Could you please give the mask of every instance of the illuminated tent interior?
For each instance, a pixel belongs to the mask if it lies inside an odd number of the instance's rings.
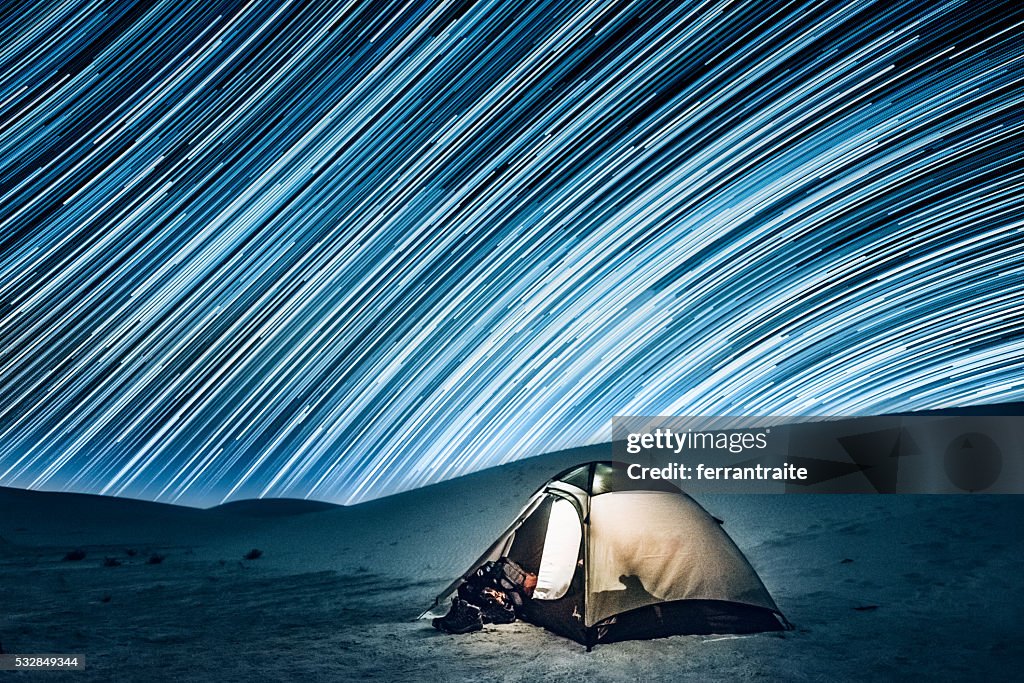
[[[625,467],[613,462],[594,462],[575,466],[554,477],[535,492],[519,516],[462,576],[436,597],[435,607],[441,605],[482,565],[505,555],[538,576],[533,598],[524,604],[522,619],[591,647],[600,643],[683,634],[744,633],[785,630],[791,627],[746,558],[712,515],[673,485],[664,481],[634,481],[625,476]]]

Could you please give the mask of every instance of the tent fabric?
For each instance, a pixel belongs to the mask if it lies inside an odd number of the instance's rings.
[[[593,643],[607,643],[628,640],[647,639],[681,634],[696,635],[723,634],[746,634],[781,630],[779,619],[775,613],[756,607],[722,601],[688,600],[669,602],[626,612],[593,629]]]
[[[624,476],[625,466],[610,462],[595,462],[574,467],[553,478],[537,491],[514,522],[469,569],[435,600],[435,607],[448,599],[462,581],[486,562],[505,555],[539,577],[534,599],[525,602],[522,618],[591,647],[594,643],[689,633],[747,633],[776,630],[790,627],[753,568],[716,519],[691,498],[668,482],[656,481],[646,488]]]
[[[527,571],[535,574],[539,573],[550,514],[555,497],[548,495],[539,496],[535,510],[524,519],[512,537],[507,556],[517,558],[517,563]]]
[[[533,599],[542,600],[558,599],[564,596],[568,590],[577,568],[577,560],[582,539],[582,526],[576,509],[572,503],[565,499],[560,498],[553,501],[550,510]]]
[[[587,610],[587,626],[592,625],[612,615],[647,605],[675,600],[727,600],[774,610],[778,608],[745,558],[718,523],[688,496],[661,492],[630,491],[609,493],[591,498],[589,576]]]

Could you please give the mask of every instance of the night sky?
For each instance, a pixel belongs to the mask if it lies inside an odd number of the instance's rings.
[[[0,17],[0,485],[94,492],[200,505],[241,497],[286,496],[355,502],[559,448],[608,440],[613,414],[863,414],[1024,400],[1024,6],[1014,2],[485,2],[99,2],[43,0],[3,3]]]

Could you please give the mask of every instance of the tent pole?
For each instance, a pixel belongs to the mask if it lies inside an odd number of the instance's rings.
[[[589,467],[586,497],[586,514],[584,520],[584,584],[583,607],[583,620],[586,636],[586,652],[591,652],[593,648],[593,629],[587,624],[589,617],[589,596],[591,553],[590,543],[591,519],[591,503],[593,492],[593,486],[596,470],[596,462],[591,462]]]

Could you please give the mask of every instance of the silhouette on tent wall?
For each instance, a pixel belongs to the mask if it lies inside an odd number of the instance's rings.
[[[658,602],[657,598],[645,589],[639,577],[635,575],[620,575],[619,580],[625,587],[621,590],[611,590],[594,593],[592,597],[595,603],[600,604],[604,610],[618,613],[631,609],[638,604],[648,604]]]

